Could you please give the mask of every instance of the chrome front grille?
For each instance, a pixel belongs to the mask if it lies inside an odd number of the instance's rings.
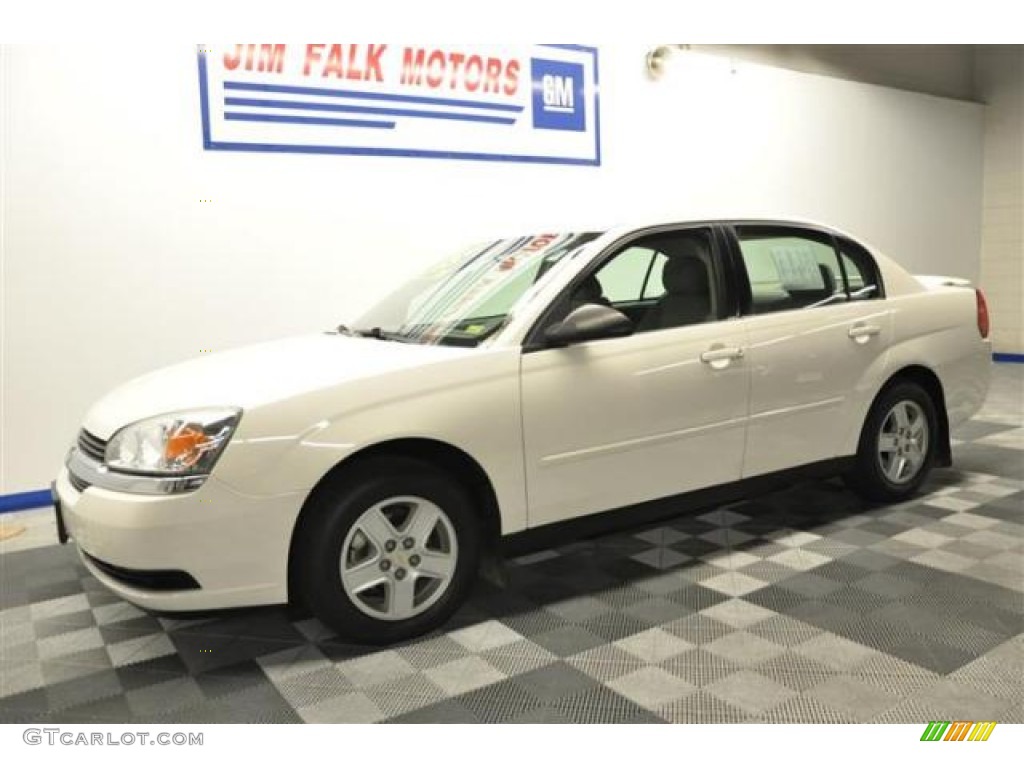
[[[86,456],[100,463],[105,462],[105,452],[107,443],[83,429],[79,432],[77,443],[79,450]]]

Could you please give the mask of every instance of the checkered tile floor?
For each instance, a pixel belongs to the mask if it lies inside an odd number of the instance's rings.
[[[1000,365],[986,409],[956,433],[954,469],[935,472],[920,498],[899,506],[868,508],[834,481],[808,484],[706,513],[681,516],[660,526],[532,554],[508,563],[506,587],[482,581],[471,603],[440,633],[383,651],[343,644],[315,620],[289,622],[281,609],[250,610],[190,621],[156,618],[113,597],[91,578],[67,548],[41,544],[45,513],[18,516],[30,532],[0,544],[0,722],[920,722],[961,719],[1024,722],[1024,366]]]

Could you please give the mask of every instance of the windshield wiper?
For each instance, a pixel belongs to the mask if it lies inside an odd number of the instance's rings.
[[[374,327],[369,329],[356,329],[349,332],[353,335],[366,338],[371,338],[379,340],[392,341],[407,343],[412,341],[401,334],[383,331],[380,327]]]

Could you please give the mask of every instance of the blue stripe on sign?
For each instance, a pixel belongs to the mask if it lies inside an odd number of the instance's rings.
[[[0,495],[0,514],[51,506],[53,502],[51,490],[41,490],[5,495]]]
[[[277,85],[231,81],[224,81],[224,90],[235,90],[304,95],[331,96],[343,98],[383,101],[458,107],[470,109],[486,109],[499,111],[522,112],[524,107],[517,105],[465,100],[386,93],[368,92],[309,87]]]
[[[327,103],[226,97],[224,102],[228,106],[238,106],[281,109],[297,109],[315,111],[342,112],[404,117],[412,117],[506,124],[514,124],[516,119],[512,118],[469,114],[358,106]]]
[[[392,121],[378,121],[351,119],[262,114],[240,113],[231,112],[224,115],[225,119],[231,121],[261,122],[293,124],[306,124],[388,129],[393,129],[396,124]]]
[[[1024,363],[1024,354],[1018,353],[1001,353],[997,352],[993,354],[993,359],[995,362],[1016,363]]]
[[[221,151],[349,155],[356,156],[364,156],[432,158],[450,160],[475,160],[501,162],[516,162],[558,165],[587,166],[596,166],[600,164],[599,159],[553,157],[549,156],[494,154],[436,150],[421,150],[406,148],[382,148],[321,145],[302,145],[212,141],[203,148]]]

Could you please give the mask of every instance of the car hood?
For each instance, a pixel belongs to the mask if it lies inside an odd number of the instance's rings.
[[[318,334],[285,339],[207,355],[152,372],[118,387],[94,405],[84,420],[84,428],[105,441],[123,426],[145,418],[182,410],[211,407],[239,407],[244,410],[345,383],[472,354],[472,349],[404,343],[332,334]]]

